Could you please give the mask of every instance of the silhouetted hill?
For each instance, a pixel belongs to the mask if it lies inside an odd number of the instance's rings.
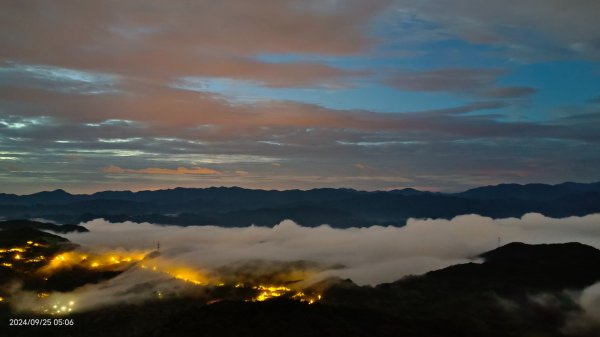
[[[519,242],[513,242],[488,252],[481,254],[480,257],[484,258],[486,264],[533,264],[556,265],[568,265],[564,268],[572,268],[574,264],[582,263],[587,266],[600,262],[600,251],[590,246],[575,242],[560,244],[545,244],[531,245]]]
[[[522,243],[512,243],[480,255],[484,259],[484,263],[471,263],[457,265],[425,274],[424,279],[435,284],[444,284],[443,289],[451,291],[472,291],[476,288],[480,291],[492,291],[502,294],[509,292],[554,291],[565,289],[580,289],[591,285],[600,279],[600,251],[592,247],[578,243],[529,245]]]
[[[285,219],[291,219],[306,227],[328,224],[334,227],[347,227],[381,225],[403,226],[407,218],[450,218],[465,214],[476,214],[493,217],[519,217],[527,213],[536,212],[552,217],[580,216],[600,211],[600,183],[565,183],[557,185],[531,184],[526,185],[506,184],[476,188],[460,193],[436,193],[419,191],[412,189],[367,192],[350,189],[323,188],[304,191],[300,190],[274,191],[245,189],[237,187],[185,188],[151,191],[107,191],[86,195],[73,195],[61,190],[21,196],[0,193],[0,218],[42,218],[64,223],[75,223],[96,218],[104,218],[110,221],[145,221],[162,224],[192,225],[246,226],[251,225],[272,226]]]
[[[0,247],[21,246],[26,246],[27,241],[34,240],[32,241],[48,244],[60,242],[68,242],[68,240],[62,237],[35,229],[31,227],[24,227],[20,228],[13,227],[9,228],[3,228],[0,231]]]
[[[49,230],[58,233],[81,232],[88,232],[87,228],[78,225],[68,224],[62,225],[58,225],[51,223],[47,223],[35,221],[27,220],[19,219],[21,220],[14,220],[0,221],[0,230],[17,229],[24,229],[28,228],[33,229]]]
[[[343,306],[384,312],[400,319],[408,319],[408,327],[420,323],[418,336],[566,336],[562,329],[568,319],[579,312],[578,306],[565,290],[577,291],[600,281],[600,251],[592,247],[576,243],[544,245],[528,245],[521,243],[512,243],[481,255],[486,260],[482,263],[471,263],[455,265],[419,276],[411,276],[392,283],[379,285],[375,287],[359,287],[348,281],[332,286],[324,295],[328,302]],[[581,332],[576,336],[596,336],[600,331],[597,325],[592,331]]]
[[[413,298],[415,290],[422,296],[428,296],[432,300],[447,300],[453,296],[464,296],[475,293],[490,293],[513,296],[570,289],[581,289],[600,281],[600,250],[580,243],[537,245],[530,245],[522,243],[512,243],[481,255],[485,262],[460,264],[427,273],[421,276],[413,276],[388,284],[382,284],[367,292],[369,296],[359,299],[352,299],[351,293],[360,294],[365,288],[357,287],[352,284],[347,284],[340,287],[333,287],[330,291],[350,292],[348,294],[333,296],[344,304],[348,301],[365,305],[372,302],[382,301],[405,304],[415,300],[423,300],[423,298]],[[402,299],[393,297],[399,295]]]
[[[0,194],[0,202],[7,204],[25,205],[38,204],[62,204],[76,201],[79,197],[75,195],[72,195],[61,189],[59,189],[52,191],[44,191],[28,195],[20,196],[12,194]]]
[[[39,259],[40,256],[51,256],[60,251],[73,249],[75,246],[70,244],[68,240],[60,236],[35,229],[30,226],[21,227],[17,226],[5,226],[0,228],[0,298],[5,290],[5,282],[10,281],[17,277],[22,280],[40,267],[47,263],[46,259]],[[9,251],[15,248],[19,251]],[[17,253],[20,258],[15,258]]]
[[[455,194],[456,195],[474,199],[510,199],[546,201],[550,201],[555,200],[569,196],[582,194],[588,192],[600,192],[600,182],[587,184],[567,182],[558,185],[532,184],[521,185],[517,184],[503,184],[492,186],[479,187]]]

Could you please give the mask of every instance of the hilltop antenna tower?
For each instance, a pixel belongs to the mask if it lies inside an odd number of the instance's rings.
[[[161,242],[157,241],[157,249],[156,249],[158,253],[160,250],[160,243]]]

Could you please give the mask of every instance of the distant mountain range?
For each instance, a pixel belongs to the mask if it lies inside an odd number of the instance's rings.
[[[457,193],[438,193],[408,189],[385,191],[364,191],[326,188],[307,190],[289,190],[285,191],[244,189],[239,187],[179,188],[165,190],[133,192],[129,191],[107,191],[90,194],[70,194],[63,190],[47,191],[28,195],[0,194],[0,217],[6,219],[44,219],[60,223],[75,223],[101,218],[114,222],[128,221],[180,225],[258,226],[273,226],[286,219],[290,219],[304,226],[315,226],[326,224],[339,228],[379,225],[403,226],[408,218],[450,218],[464,214],[476,214],[493,217],[519,217],[531,211],[554,217],[578,216],[600,212],[600,183],[576,183],[568,182],[556,185],[536,184],[508,184],[480,187]]]

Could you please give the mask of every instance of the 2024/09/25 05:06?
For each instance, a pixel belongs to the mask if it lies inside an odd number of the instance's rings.
[[[48,318],[41,318],[43,319],[35,318],[29,318],[27,319],[9,319],[9,326],[72,326],[75,324],[74,319],[70,318],[63,318],[65,319],[57,318],[52,319]]]

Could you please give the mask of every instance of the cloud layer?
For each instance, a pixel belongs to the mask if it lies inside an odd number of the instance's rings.
[[[472,259],[479,254],[497,247],[498,237],[504,243],[518,241],[530,243],[580,242],[600,248],[600,231],[595,224],[600,220],[599,214],[561,219],[548,218],[538,214],[527,214],[522,218],[494,219],[473,215],[460,216],[450,220],[422,220],[410,219],[405,227],[379,227],[335,229],[325,225],[315,228],[301,227],[290,221],[285,221],[273,228],[259,227],[238,228],[161,226],[149,224],[123,223],[113,224],[98,220],[82,224],[90,229],[90,233],[73,233],[66,236],[71,240],[91,249],[153,249],[159,240],[163,257],[181,264],[195,266],[202,270],[214,270],[231,264],[257,260],[286,262],[301,261],[312,262],[324,269],[313,276],[314,280],[327,276],[350,278],[361,284],[374,284],[393,281],[409,274],[417,274]]]
[[[325,225],[314,228],[300,227],[288,219],[273,228],[261,227],[229,228],[206,226],[177,227],[130,223],[109,223],[98,219],[84,224],[91,232],[66,234],[71,241],[81,245],[80,251],[85,254],[136,254],[141,251],[150,252],[160,241],[160,256],[140,262],[147,268],[132,267],[113,279],[84,286],[67,293],[54,292],[43,303],[61,303],[76,302],[75,310],[86,310],[117,303],[134,303],[158,296],[200,296],[209,289],[174,279],[175,275],[183,273],[188,277],[209,284],[251,282],[277,285],[286,284],[299,290],[321,280],[336,278],[349,278],[361,285],[391,282],[408,275],[416,275],[459,263],[478,262],[477,255],[498,247],[498,239],[503,244],[516,241],[534,244],[549,243],[580,242],[600,248],[599,214],[559,219],[548,218],[538,214],[527,214],[521,218],[493,219],[476,215],[463,215],[450,220],[410,219],[405,227],[379,227],[335,229]],[[566,329],[582,329],[599,320],[596,306],[598,299],[598,285],[572,295],[585,311],[579,316],[572,318]],[[17,289],[12,290],[15,305],[24,310],[40,310],[36,294]],[[156,267],[160,272],[153,272],[151,267]]]

